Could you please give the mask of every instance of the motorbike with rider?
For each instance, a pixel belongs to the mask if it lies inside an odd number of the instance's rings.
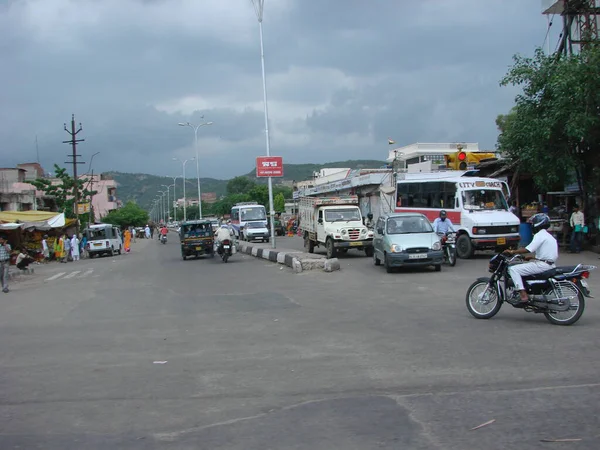
[[[439,237],[443,248],[444,257],[450,266],[454,266],[457,260],[455,242],[456,233],[453,225],[451,221],[447,216],[447,212],[444,210],[440,210],[439,217],[434,220],[433,225],[434,230]]]
[[[226,224],[222,224],[218,229],[215,235],[215,239],[217,246],[217,252],[222,258],[223,262],[227,262],[228,258],[233,254],[232,250],[233,244],[233,238],[234,234],[231,228],[231,222],[229,219]]]

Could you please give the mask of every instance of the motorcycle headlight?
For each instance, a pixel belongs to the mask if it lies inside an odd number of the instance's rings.
[[[432,246],[432,250],[436,251],[441,250],[441,243],[439,241],[435,242]]]
[[[402,252],[402,248],[401,246],[396,244],[392,244],[390,248],[392,253],[398,253]]]

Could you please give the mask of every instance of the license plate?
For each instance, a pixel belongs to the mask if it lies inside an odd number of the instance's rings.
[[[421,253],[423,254],[409,254],[409,259],[425,259],[429,256],[425,253]]]
[[[97,247],[102,246],[102,244],[100,243],[95,243],[94,246]]]
[[[350,242],[350,246],[360,246],[363,244],[360,242]]]
[[[196,247],[195,248],[196,251],[201,251],[202,249],[202,247],[198,246]]]
[[[580,279],[581,285],[587,289],[589,287],[587,281],[583,279]]]
[[[497,239],[497,245],[505,245],[506,243],[506,238],[502,237],[498,238]]]
[[[229,249],[231,247],[228,245],[224,245],[225,250],[226,249]]]

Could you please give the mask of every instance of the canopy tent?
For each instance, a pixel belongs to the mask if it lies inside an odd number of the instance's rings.
[[[34,228],[42,230],[46,230],[54,228],[63,228],[67,224],[64,213],[57,214],[53,212],[27,211],[5,211],[0,213],[0,223],[7,225],[17,225],[23,228]],[[7,228],[11,230],[15,228]],[[68,221],[73,223],[73,220]]]

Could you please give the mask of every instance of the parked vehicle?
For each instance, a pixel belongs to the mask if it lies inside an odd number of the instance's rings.
[[[505,182],[496,179],[475,177],[473,171],[448,171],[443,172],[398,174],[395,212],[419,212],[424,214],[433,222],[443,208],[447,212],[447,216],[452,222],[457,233],[456,247],[458,258],[470,258],[476,250],[492,249],[499,252],[509,248],[516,248],[520,240],[519,230],[520,220],[509,211],[506,199],[510,193],[508,186]]]
[[[344,197],[301,197],[299,205],[300,225],[305,247],[309,253],[313,253],[315,247],[323,245],[327,248],[327,258],[334,258],[340,249],[347,250],[352,248],[365,251],[367,256],[373,256],[373,232],[369,231],[363,224],[363,219],[358,204],[358,196],[348,196]]]
[[[250,222],[266,222],[267,218],[265,207],[255,202],[241,202],[233,206],[231,210],[231,225],[235,235],[238,239],[243,240],[246,226]]]
[[[395,267],[412,266],[433,266],[436,271],[440,271],[444,256],[441,243],[439,239],[427,217],[419,213],[395,213],[387,215],[380,216],[376,223],[373,244],[373,263],[378,266],[383,262],[387,272],[391,273]]]
[[[189,257],[193,256],[197,258],[202,255],[207,255],[214,256],[214,236],[212,224],[211,220],[197,220],[193,221],[182,222],[179,235],[180,239],[182,260],[186,260]]]
[[[243,233],[244,237],[248,242],[258,240],[265,242],[269,242],[270,234],[267,223],[265,222],[248,222],[245,228]]]
[[[445,234],[441,233],[438,233],[439,238],[441,243],[444,256],[444,262],[451,266],[455,266],[457,259],[455,241],[456,243],[456,233],[450,232]]]
[[[121,254],[123,245],[120,228],[109,224],[98,224],[94,225],[91,225],[83,231],[87,238],[87,248],[90,258],[102,255],[108,255],[112,256],[116,253]]]
[[[217,253],[221,256],[223,262],[227,264],[228,258],[232,256],[232,242],[229,240],[224,240],[222,241],[221,241],[218,247]]]
[[[550,323],[558,325],[571,325],[578,321],[583,313],[585,306],[585,299],[583,294],[576,285],[564,274],[555,268],[532,276],[524,276],[523,279],[530,301],[524,304],[520,300],[520,293],[514,289],[514,285],[508,273],[508,269],[510,265],[521,261],[520,255],[510,257],[503,254],[497,254],[490,259],[489,270],[493,276],[479,278],[468,288],[466,298],[466,305],[469,312],[478,319],[488,319],[494,317],[499,311],[503,303],[507,301],[511,306],[530,312],[543,314]]]

